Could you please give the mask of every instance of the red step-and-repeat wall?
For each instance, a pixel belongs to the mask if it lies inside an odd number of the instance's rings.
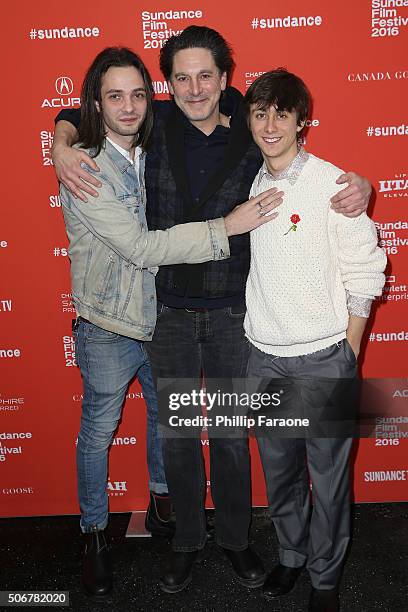
[[[370,177],[376,195],[370,212],[377,225],[389,261],[386,284],[368,331],[362,371],[364,377],[376,379],[388,410],[401,417],[407,414],[408,274],[408,169],[407,63],[408,0],[372,0],[333,2],[322,0],[260,0],[256,4],[204,0],[172,2],[125,0],[117,5],[110,0],[57,2],[25,0],[1,7],[3,54],[2,134],[3,170],[0,221],[0,379],[0,516],[11,516],[77,513],[75,470],[75,449],[81,406],[81,383],[70,326],[74,311],[71,299],[67,243],[51,156],[53,118],[61,108],[78,107],[82,76],[96,54],[106,46],[125,45],[140,53],[151,71],[158,98],[168,97],[168,91],[158,66],[158,49],[169,36],[192,24],[210,26],[220,31],[235,50],[236,67],[232,83],[243,92],[261,72],[283,65],[303,77],[315,99],[306,145],[311,151],[343,168]],[[408,468],[402,418],[391,420],[377,420],[377,438],[360,440],[356,447],[353,484],[355,501],[407,501]],[[146,508],[147,484],[144,402],[137,382],[130,388],[121,423],[110,454],[109,490],[113,512]],[[263,478],[255,446],[252,442],[254,504],[265,503]]]

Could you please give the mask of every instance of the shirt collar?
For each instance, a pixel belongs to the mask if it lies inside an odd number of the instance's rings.
[[[298,153],[289,165],[282,171],[274,175],[270,174],[268,170],[265,161],[261,168],[258,181],[258,186],[264,178],[275,181],[286,179],[292,185],[294,185],[300,175],[303,168],[309,157],[308,152],[303,147],[299,147]]]
[[[131,157],[129,151],[123,148],[108,137],[106,137],[106,139],[120,154],[124,156],[126,160],[130,162],[132,164],[136,165],[138,158],[142,153],[142,150],[140,146],[135,147],[135,152],[134,161]]]

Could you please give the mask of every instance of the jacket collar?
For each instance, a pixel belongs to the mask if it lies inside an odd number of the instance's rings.
[[[193,203],[190,191],[185,160],[184,142],[186,125],[184,116],[176,104],[168,117],[165,128],[166,142],[170,167],[178,189],[182,194],[186,203],[195,208],[201,207],[222,185],[231,172],[238,164],[247,151],[252,142],[252,137],[247,127],[243,105],[240,103],[231,119],[231,132],[224,160],[217,171],[210,179],[204,191],[201,195],[199,203]]]
[[[105,139],[104,143],[102,148],[104,149],[112,161],[116,166],[123,175],[131,166],[134,170],[134,166],[133,162],[125,158],[109,141]],[[140,160],[142,160],[146,154],[143,150],[140,156]]]

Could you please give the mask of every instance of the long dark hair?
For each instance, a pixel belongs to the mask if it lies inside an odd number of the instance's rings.
[[[153,123],[153,116],[152,101],[154,93],[150,74],[139,56],[129,49],[122,47],[108,47],[98,54],[86,73],[82,86],[81,95],[81,120],[79,130],[79,141],[84,148],[95,149],[94,157],[100,153],[105,137],[105,131],[102,114],[96,109],[95,100],[101,105],[101,83],[103,75],[107,72],[110,67],[122,67],[133,66],[140,72],[146,89],[147,111],[146,116],[135,139],[135,146],[141,146],[145,150]]]

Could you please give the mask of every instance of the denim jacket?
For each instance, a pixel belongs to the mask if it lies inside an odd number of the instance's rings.
[[[151,340],[156,322],[156,308],[155,275],[160,264],[195,263],[228,258],[230,254],[224,220],[220,218],[209,221],[178,225],[163,231],[148,231],[145,210],[146,201],[144,183],[145,153],[140,156],[140,171],[138,177],[133,165],[106,140],[100,154],[94,158],[100,169],[96,176],[102,183],[98,198],[92,198],[86,203],[74,198],[64,186],[60,186],[60,195],[69,243],[73,300],[78,315],[106,330],[140,340]],[[95,173],[87,166],[88,171]]]

